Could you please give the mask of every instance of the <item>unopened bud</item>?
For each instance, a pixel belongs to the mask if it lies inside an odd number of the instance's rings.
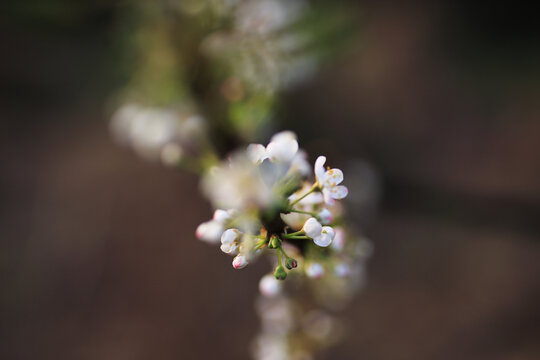
[[[269,248],[272,249],[276,249],[280,247],[281,245],[281,241],[278,237],[274,236],[270,239],[269,246]]]
[[[279,265],[275,270],[274,274],[275,278],[279,280],[283,280],[287,277],[287,273],[283,266]]]
[[[292,258],[287,258],[286,263],[286,265],[287,269],[292,270],[290,269],[296,268],[298,264],[296,260]]]

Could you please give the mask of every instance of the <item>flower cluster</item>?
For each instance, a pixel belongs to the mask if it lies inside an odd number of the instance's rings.
[[[335,201],[347,197],[348,189],[342,185],[343,173],[340,169],[324,168],[326,157],[318,156],[312,172],[305,154],[299,147],[296,135],[288,130],[274,135],[268,145],[250,144],[245,151],[233,155],[225,162],[211,169],[203,180],[203,190],[217,209],[212,220],[202,223],[195,233],[200,240],[213,243],[221,243],[221,249],[224,253],[235,256],[232,263],[235,268],[240,269],[264,252],[270,251],[276,254],[276,266],[273,273],[275,279],[284,280],[292,269],[300,267],[305,275],[311,278],[321,278],[328,267],[333,266],[335,276],[345,277],[350,274],[347,262],[333,261],[343,247],[343,229],[333,226],[342,210]],[[261,293],[271,293],[280,288],[268,277],[261,279]],[[311,173],[315,175],[314,181],[309,181]],[[324,262],[318,259],[332,260]]]

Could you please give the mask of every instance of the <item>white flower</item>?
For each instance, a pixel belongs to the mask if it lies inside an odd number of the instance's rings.
[[[228,162],[225,162],[211,169],[204,177],[202,183],[202,188],[204,192],[216,207],[222,207],[243,210],[250,207],[257,206],[264,207],[270,204],[274,199],[274,194],[271,189],[262,178],[259,166],[254,165],[247,157],[245,153],[243,154],[234,154]]]
[[[338,185],[343,181],[343,172],[339,169],[336,168],[325,171],[324,166],[325,161],[326,163],[326,157],[320,155],[316,160],[314,167],[314,170],[318,184],[321,186],[325,202],[330,205],[334,203],[334,199],[341,199],[346,197],[348,193],[348,188],[342,185]]]
[[[241,269],[245,268],[248,264],[248,262],[245,256],[243,255],[237,255],[233,260],[232,264],[235,269]]]
[[[284,131],[274,135],[269,143],[266,148],[266,153],[268,157],[274,162],[283,163],[291,162],[297,153],[299,147],[298,144],[296,135],[290,131]]]
[[[341,252],[345,246],[346,234],[345,230],[341,227],[337,227],[333,230],[335,230],[335,235],[334,239],[332,243],[332,249],[338,252]]]
[[[321,247],[327,247],[331,243],[334,238],[335,234],[334,230],[328,226],[323,226],[313,217],[308,219],[304,225],[302,230],[305,232],[308,237],[312,238],[315,244]]]
[[[310,264],[305,268],[305,272],[308,277],[312,278],[317,279],[322,277],[324,273],[324,269],[322,265],[318,263],[315,262]]]
[[[236,229],[229,229],[225,231],[224,231],[222,235],[221,236],[221,243],[222,243],[221,247],[220,247],[223,252],[229,254],[237,250],[238,246],[238,240],[240,236],[241,233]]]
[[[321,235],[322,227],[322,226],[315,218],[311,217],[305,223],[302,230],[305,232],[308,237],[312,238],[312,239]]]
[[[213,218],[215,220],[222,223],[223,224],[231,217],[230,212],[225,210],[220,209],[216,209],[214,213]]]
[[[260,279],[259,284],[259,290],[262,295],[268,297],[273,297],[280,293],[282,289],[283,283],[275,278],[274,274],[267,274]]]
[[[349,265],[345,263],[338,263],[334,268],[334,272],[336,276],[342,278],[350,276],[351,272],[351,269]]]
[[[298,151],[291,161],[290,170],[288,171],[297,172],[302,176],[307,178],[311,173],[311,166],[307,159],[307,155],[305,151],[301,150],[298,150]]]
[[[251,144],[247,147],[246,151],[248,159],[254,163],[255,164],[259,164],[263,162],[266,158],[268,158],[267,154],[266,149],[263,145],[259,144]]]
[[[226,221],[230,218],[230,214],[227,210],[217,209],[214,213],[212,220],[201,223],[197,228],[196,233],[196,237],[201,240],[210,243],[218,243],[225,229],[225,225]]]
[[[321,224],[322,224],[326,225],[331,223],[333,220],[333,215],[327,208],[323,208],[317,215],[320,220],[321,220]]]
[[[196,232],[196,237],[201,240],[210,243],[218,243],[224,230],[224,225],[220,222],[215,220],[211,220],[202,223],[197,227]]]
[[[328,226],[323,226],[321,232],[322,233],[318,236],[312,238],[315,244],[321,247],[325,247],[329,246],[332,242],[335,236],[335,232],[334,232],[333,228],[332,228]]]

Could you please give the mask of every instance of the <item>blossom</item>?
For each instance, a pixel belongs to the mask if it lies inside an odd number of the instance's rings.
[[[310,264],[305,268],[305,272],[308,277],[316,279],[321,278],[324,274],[324,269],[322,265],[316,262],[314,262]]]
[[[267,274],[260,279],[259,284],[259,290],[262,295],[268,297],[273,297],[280,293],[283,287],[283,283],[277,280],[273,274]]]
[[[240,237],[240,232],[236,229],[227,229],[229,230],[225,230],[221,236],[221,250],[225,253],[230,254],[237,250],[238,246],[238,241]]]
[[[210,243],[215,243],[219,242],[222,233],[224,229],[223,224],[219,222],[214,220],[210,220],[202,223],[198,226],[196,230],[196,234],[197,238],[203,241]]]
[[[339,169],[336,168],[325,171],[324,166],[326,160],[326,156],[319,156],[316,160],[314,167],[317,182],[321,188],[326,203],[330,205],[334,204],[334,199],[342,199],[346,197],[348,193],[348,188],[340,184],[343,180],[343,172]]]
[[[221,209],[217,209],[214,213],[213,219],[209,221],[204,222],[199,225],[196,230],[196,237],[201,240],[210,243],[218,243],[225,229],[225,223],[231,216],[229,212]]]
[[[277,162],[288,162],[292,161],[296,154],[299,148],[296,135],[290,131],[284,131],[274,135],[269,143],[266,148],[267,155],[272,161]]]
[[[335,236],[335,233],[332,227],[328,226],[323,226],[321,232],[322,233],[318,236],[313,238],[314,243],[317,245],[321,247],[326,247],[330,245],[333,240]]]
[[[322,229],[322,225],[315,218],[311,217],[305,223],[302,230],[306,233],[307,236],[313,239],[314,238],[320,236]]]
[[[237,255],[233,260],[232,264],[235,269],[241,269],[245,268],[248,264],[248,260],[247,259],[244,255],[240,254],[241,255]]]
[[[334,230],[329,226],[322,226],[316,219],[312,217],[307,220],[303,227],[303,230],[308,237],[312,238],[315,244],[321,247],[327,247],[331,243],[334,238],[335,234]]]
[[[333,214],[327,208],[323,208],[317,215],[320,220],[321,220],[321,224],[322,224],[326,225],[331,223],[333,220]]]
[[[216,207],[223,207],[229,209],[245,210],[251,207],[265,207],[271,204],[274,200],[274,195],[271,188],[265,181],[258,166],[248,159],[247,153],[236,153],[231,156],[229,160],[211,169],[204,177],[202,183],[202,190],[208,197]]]
[[[304,167],[302,155],[296,156],[299,148],[296,135],[290,131],[284,131],[274,135],[271,139],[270,143],[265,147],[260,144],[249,144],[246,151],[247,153],[247,157],[255,164],[260,164],[266,159],[270,159],[272,162],[290,165],[295,160],[295,166],[300,171],[305,171]]]

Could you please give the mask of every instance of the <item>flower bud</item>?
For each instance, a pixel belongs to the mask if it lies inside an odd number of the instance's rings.
[[[248,264],[248,262],[245,256],[243,255],[237,255],[233,260],[232,264],[235,269],[241,269],[245,268]]]
[[[287,273],[285,269],[280,264],[275,270],[274,274],[275,278],[279,280],[283,280],[287,277]]]
[[[290,269],[296,268],[298,264],[296,260],[292,258],[287,258],[286,263],[286,265],[287,269],[292,270]]]
[[[198,226],[196,230],[196,234],[197,238],[203,241],[210,243],[218,243],[223,232],[223,226],[221,223],[213,220],[202,223]]]
[[[281,241],[278,237],[274,236],[270,239],[269,246],[267,246],[271,249],[276,249],[280,247],[282,242]]]

